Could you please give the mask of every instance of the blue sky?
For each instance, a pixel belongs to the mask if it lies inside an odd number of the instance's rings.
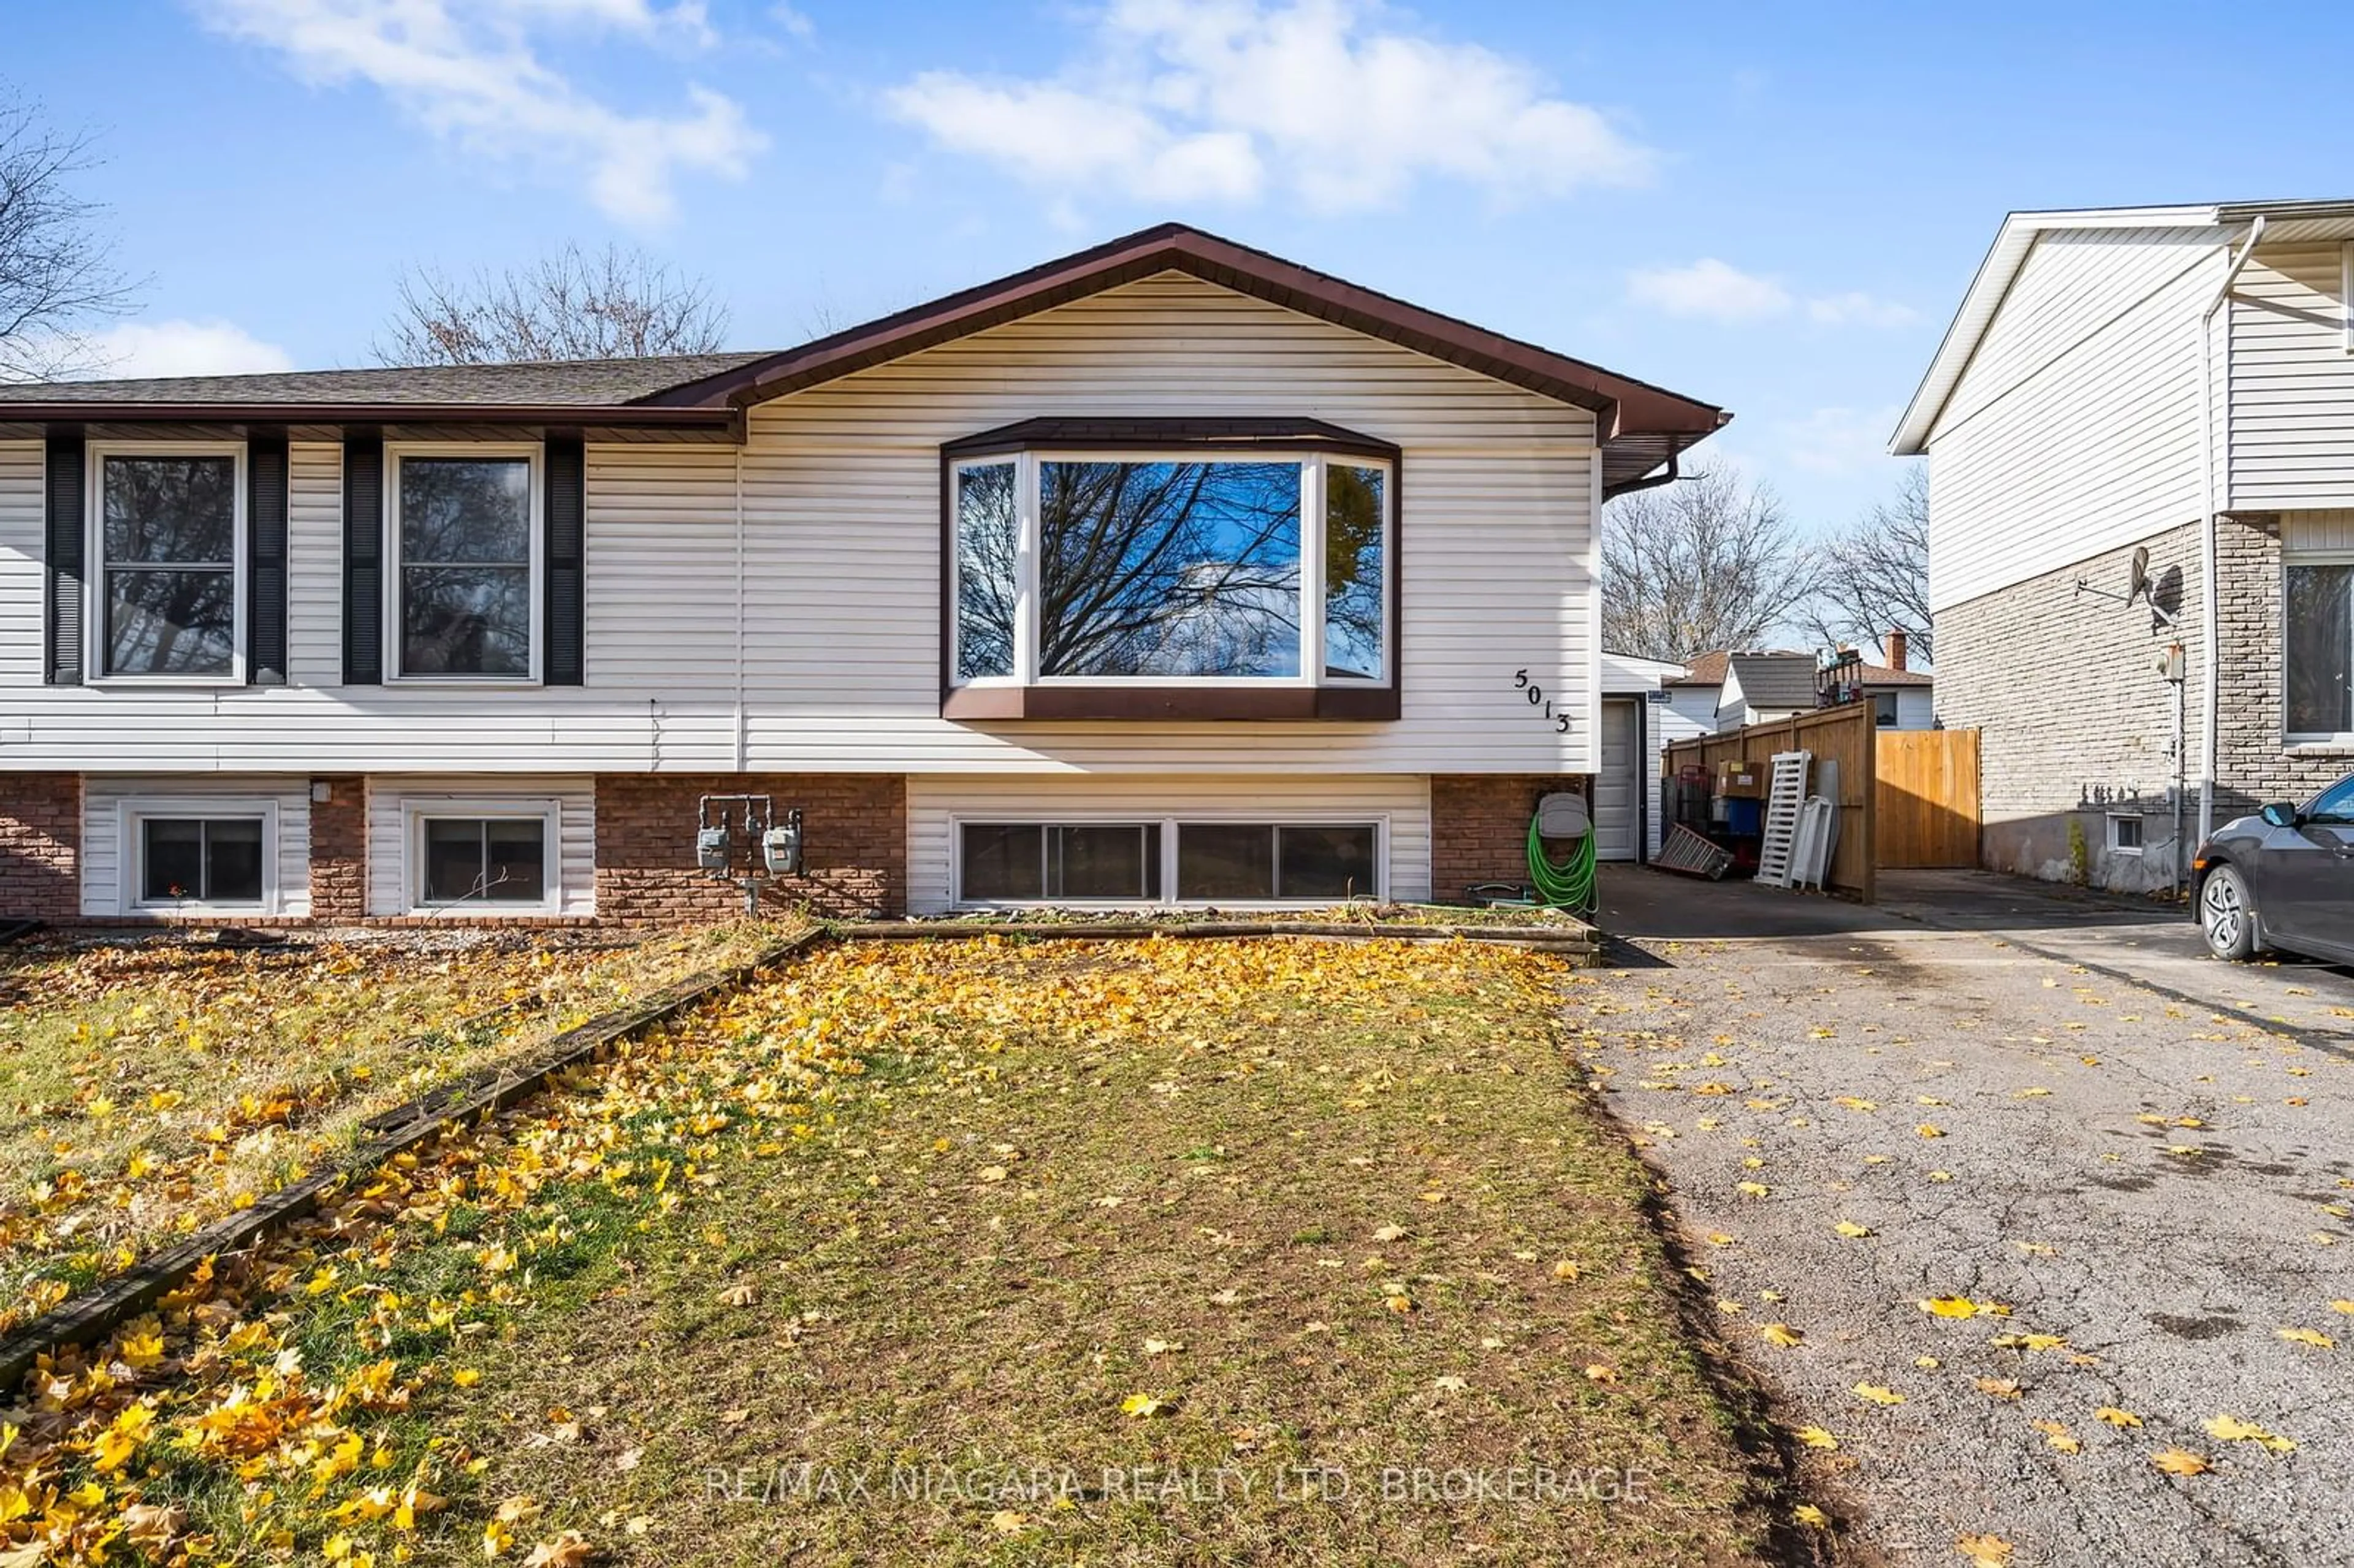
[[[2278,50],[2224,48],[2212,11],[2172,5],[1844,5],[1500,4],[1417,7],[1321,0],[1075,0],[1074,4],[689,0],[96,0],[13,16],[0,78],[99,138],[106,162],[84,181],[108,205],[126,270],[150,278],[141,313],[109,339],[125,374],[364,364],[404,264],[503,267],[564,241],[636,243],[713,282],[742,346],[778,346],[1171,217],[1735,409],[1735,424],[1710,445],[1773,485],[1803,522],[1840,524],[1892,489],[1897,467],[1880,448],[2002,214],[2009,208],[2351,195],[2345,114],[2327,95],[2283,88]],[[2309,60],[2335,60],[2354,42],[2354,11],[2295,4],[2266,12],[2264,30]]]

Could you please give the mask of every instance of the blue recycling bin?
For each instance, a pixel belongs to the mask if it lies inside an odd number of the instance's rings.
[[[1762,835],[1764,801],[1750,798],[1729,798],[1724,800],[1726,829],[1730,835],[1754,837]]]

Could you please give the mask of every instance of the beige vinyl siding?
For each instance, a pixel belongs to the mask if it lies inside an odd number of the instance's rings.
[[[307,778],[250,777],[233,779],[204,776],[86,777],[83,785],[81,856],[82,915],[95,917],[133,913],[135,854],[125,842],[123,803],[163,800],[217,803],[226,811],[233,803],[265,802],[274,809],[276,840],[274,846],[275,902],[267,913],[305,918],[311,912],[309,879],[310,795]]]
[[[328,444],[294,449],[292,685],[282,688],[40,687],[37,591],[13,597],[0,676],[12,681],[0,766],[179,772],[464,772],[526,777],[609,770],[705,772],[737,766],[737,595],[741,593],[749,766],[761,770],[1045,772],[1585,772],[1594,768],[1597,694],[1592,416],[1467,370],[1191,278],[1167,273],[758,407],[741,462],[745,571],[737,571],[737,452],[726,448],[600,445],[588,451],[586,686],[336,685],[341,674],[340,451]],[[1404,718],[1389,724],[956,726],[938,717],[940,443],[1019,419],[1050,416],[1299,416],[1331,420],[1403,448]],[[38,532],[38,445],[0,460],[0,527]],[[1512,686],[1525,667],[1574,719],[1558,736]]]
[[[970,770],[1287,772],[1310,767],[1327,770],[1585,772],[1594,766],[1599,657],[1594,633],[1591,419],[1584,411],[1188,277],[1159,276],[756,408],[743,471],[750,546],[748,647],[753,766]],[[938,445],[951,439],[1037,416],[1313,416],[1403,448],[1404,717],[1394,725],[957,726],[938,719]],[[1562,736],[1532,714],[1511,681],[1522,667],[1562,697],[1575,723]]]
[[[556,865],[560,878],[557,914],[582,916],[595,912],[595,790],[593,779],[581,777],[505,778],[396,776],[371,776],[366,781],[367,902],[370,916],[398,916],[409,913],[413,876],[408,827],[410,806],[453,805],[451,814],[464,815],[461,802],[554,801],[558,809]],[[484,906],[480,913],[494,916],[501,912],[494,906]],[[461,920],[475,911],[449,914]]]
[[[2201,510],[2199,317],[2221,273],[2217,240],[2202,230],[2062,230],[2041,238],[1930,435],[1932,603],[1945,609],[2197,517]]]
[[[2230,392],[2232,407],[2228,505],[2234,509],[2327,508],[2354,501],[2354,358],[2346,346],[2342,244],[2334,240],[2259,248],[2235,286],[2231,313]]]
[[[45,449],[40,441],[0,441],[0,686],[38,685],[44,678]],[[0,745],[18,739],[12,715],[0,715]]]
[[[2281,518],[2281,540],[2285,552],[2354,552],[2354,509],[2336,509],[2286,514]]]
[[[1403,775],[1317,777],[1285,779],[1235,776],[1083,778],[995,775],[958,777],[921,776],[908,778],[907,797],[909,907],[915,913],[936,913],[949,907],[956,821],[965,819],[1037,821],[1132,815],[1134,820],[1384,821],[1386,825],[1389,898],[1419,901],[1430,897],[1430,811],[1427,777]]]
[[[289,514],[288,631],[291,682],[300,687],[332,686],[342,681],[343,514],[341,447],[333,443],[295,443],[290,449]]]

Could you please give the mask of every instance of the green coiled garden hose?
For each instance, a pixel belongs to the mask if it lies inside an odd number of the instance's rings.
[[[1596,904],[1596,850],[1592,828],[1577,841],[1565,865],[1556,866],[1548,855],[1537,819],[1532,817],[1528,837],[1528,857],[1531,880],[1543,905],[1564,908],[1582,917],[1590,916]]]

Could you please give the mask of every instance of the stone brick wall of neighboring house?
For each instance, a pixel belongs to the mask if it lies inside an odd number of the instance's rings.
[[[725,918],[743,913],[743,892],[695,870],[695,840],[699,799],[705,794],[769,793],[779,813],[796,806],[804,813],[805,874],[769,884],[763,903],[779,911],[805,905],[824,915],[856,917],[900,915],[907,906],[905,780],[896,775],[703,776],[602,774],[596,780],[596,899],[599,922],[664,924]]]
[[[310,875],[313,920],[323,924],[358,924],[366,915],[366,789],[363,778],[345,776],[313,780],[328,786],[329,800],[313,799],[311,808]]]
[[[2354,770],[2354,752],[2334,746],[2288,746],[2285,740],[2284,595],[2282,545],[2276,519],[2224,519],[2218,524],[2219,639],[2226,652],[2219,692],[2216,822],[2252,811],[2266,801],[2303,800]]]
[[[79,775],[68,773],[0,773],[0,919],[66,920],[79,916],[81,793]]]
[[[1591,797],[1590,780],[1584,776],[1500,775],[1434,775],[1430,780],[1433,894],[1439,903],[1461,902],[1466,886],[1483,882],[1528,883],[1527,835],[1539,797],[1564,789]]]
[[[1935,700],[1944,725],[1981,730],[1982,863],[1996,869],[2134,891],[2166,886],[2171,880],[2174,689],[2156,668],[2168,642],[2184,642],[2190,673],[2185,712],[2191,785],[2185,809],[2185,836],[2195,837],[2204,662],[2200,649],[2200,529],[2191,524],[2145,539],[2159,601],[2179,617],[2175,630],[2153,629],[2151,610],[2075,590],[2078,578],[2115,594],[2125,590],[2133,546],[2127,546],[1937,613]],[[2105,816],[2113,809],[2143,813],[2146,850],[2138,857],[2107,850]],[[2069,830],[2073,822],[2084,836],[2081,868]]]

